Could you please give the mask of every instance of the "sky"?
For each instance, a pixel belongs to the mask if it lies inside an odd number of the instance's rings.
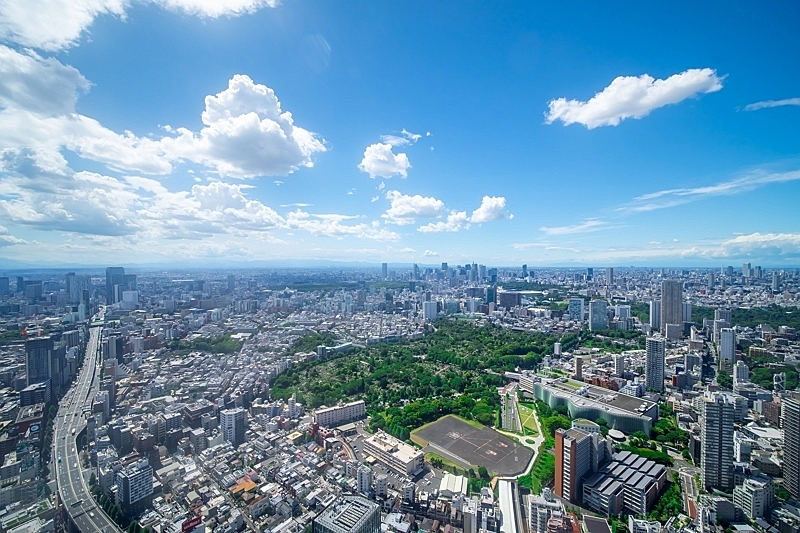
[[[272,0],[0,0],[0,264],[85,265],[243,265],[287,261],[522,264],[548,266],[717,266],[749,262],[777,268],[800,266],[800,5],[796,2],[573,3]]]

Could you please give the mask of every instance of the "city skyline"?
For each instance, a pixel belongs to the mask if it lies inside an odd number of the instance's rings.
[[[776,269],[800,266],[800,234],[792,198],[800,197],[800,141],[793,127],[800,114],[798,54],[774,54],[800,45],[792,26],[800,7],[790,3],[722,10],[709,6],[640,7],[616,10],[590,5],[569,11],[560,6],[330,5],[315,1],[282,3],[271,0],[117,2],[74,2],[0,9],[0,261],[9,267],[127,264],[133,266],[254,266],[287,263],[434,265],[441,261],[538,267],[605,266],[718,267],[746,262]]]

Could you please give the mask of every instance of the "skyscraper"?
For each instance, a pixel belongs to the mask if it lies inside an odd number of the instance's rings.
[[[0,297],[7,295],[10,291],[10,281],[8,277],[0,277]]]
[[[26,362],[27,384],[29,386],[36,383],[47,383],[51,378],[51,359],[53,347],[53,339],[49,336],[28,338],[25,343],[26,353]]]
[[[781,402],[781,425],[783,433],[784,451],[784,459],[783,472],[784,486],[793,498],[800,499],[800,392],[791,392],[784,396]]]
[[[590,267],[586,269],[586,277],[587,281],[589,281],[593,280],[593,268]]]
[[[614,270],[612,267],[608,267],[607,269],[606,267],[606,284],[610,286],[614,284]]]
[[[227,277],[227,281],[228,287],[229,292],[233,292],[235,289],[235,275],[231,274],[230,273]]]
[[[124,267],[107,267],[106,272],[106,303],[110,305],[120,300],[121,296],[117,287],[124,285]]]
[[[584,315],[584,298],[570,298],[568,305],[568,312],[570,320],[577,321],[583,321]]]
[[[707,491],[716,488],[729,491],[733,486],[733,465],[734,453],[733,436],[735,413],[735,402],[729,395],[717,392],[711,393],[707,392],[703,399],[701,434],[701,477],[703,486]]]
[[[594,331],[608,329],[607,301],[601,300],[591,300],[589,306],[589,327],[590,331]]]
[[[684,301],[682,304],[682,318],[683,322],[691,322],[692,318],[692,303],[688,301]]]
[[[752,263],[747,262],[743,263],[742,271],[742,275],[744,278],[748,278],[752,276],[751,269],[751,264]]]
[[[383,279],[387,279],[388,277],[388,264],[386,263],[382,263],[382,277]]]
[[[772,278],[771,287],[773,292],[779,292],[780,288],[780,281],[779,276],[777,271],[773,271],[772,274]]]
[[[592,469],[593,443],[591,435],[577,429],[564,430],[559,428],[555,433],[555,469],[554,490],[557,496],[572,503],[577,503],[581,497],[581,478]]]
[[[707,285],[709,289],[713,289],[714,288],[715,280],[714,272],[709,272],[707,276]]]
[[[438,302],[434,301],[430,301],[426,302],[423,302],[422,307],[423,305],[423,319],[432,321],[436,320],[438,312]]]
[[[665,365],[665,359],[666,339],[660,336],[646,338],[646,388],[652,390],[662,392],[664,389]]]
[[[733,365],[735,357],[735,352],[736,340],[735,331],[731,328],[721,328],[719,338],[719,353],[720,363],[725,364]]]
[[[682,313],[683,293],[683,289],[682,282],[675,280],[664,280],[661,284],[661,312],[660,329],[663,334],[666,330],[666,324],[675,324],[681,326],[683,321]]]
[[[247,419],[245,410],[241,408],[234,408],[220,411],[220,424],[224,439],[229,442],[235,447],[245,442],[245,432]]]
[[[650,301],[650,323],[651,329],[655,330],[659,330],[661,326],[661,300],[655,299]]]

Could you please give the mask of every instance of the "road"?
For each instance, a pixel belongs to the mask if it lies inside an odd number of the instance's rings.
[[[102,366],[100,351],[100,341],[101,327],[91,328],[83,364],[77,381],[61,401],[56,419],[54,431],[55,455],[58,459],[55,468],[59,497],[66,511],[82,533],[96,532],[115,533],[121,531],[111,519],[97,506],[90,493],[83,477],[76,438],[86,427],[85,412],[90,412],[93,399],[98,390]]]

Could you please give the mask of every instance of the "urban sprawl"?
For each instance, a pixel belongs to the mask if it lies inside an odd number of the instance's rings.
[[[488,267],[484,265],[383,265],[379,267],[166,271],[119,267],[66,271],[41,269],[0,273],[0,533],[119,531],[165,533],[258,531],[276,533],[479,532],[528,533],[800,533],[800,337],[800,270],[743,265],[711,269]]]

